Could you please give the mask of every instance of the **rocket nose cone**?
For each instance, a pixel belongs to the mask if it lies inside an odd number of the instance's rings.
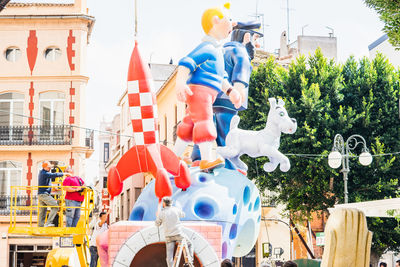
[[[128,75],[127,79],[128,81],[143,80],[151,79],[152,78],[149,67],[142,58],[139,51],[137,44],[137,42],[135,39],[135,46],[131,55],[128,71]]]

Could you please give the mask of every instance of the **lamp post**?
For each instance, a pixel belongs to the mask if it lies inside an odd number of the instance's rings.
[[[365,139],[361,136],[356,134],[350,136],[345,142],[343,137],[339,134],[336,134],[332,150],[328,157],[328,163],[331,168],[337,168],[342,165],[341,171],[343,174],[344,185],[345,203],[348,203],[348,190],[347,188],[348,174],[350,170],[349,166],[349,162],[350,152],[355,150],[360,143],[363,147],[362,152],[359,156],[359,161],[361,165],[366,166],[370,165],[372,161],[372,156],[367,148]]]

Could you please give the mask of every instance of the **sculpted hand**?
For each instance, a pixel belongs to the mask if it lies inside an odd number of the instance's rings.
[[[234,103],[235,108],[239,109],[241,105],[243,100],[241,95],[238,90],[234,89],[233,88],[229,95],[230,101],[231,101],[233,105]]]
[[[176,93],[178,101],[185,102],[186,100],[186,95],[193,95],[193,93],[189,87],[185,82],[183,83],[179,83],[179,85],[177,81],[176,88]]]

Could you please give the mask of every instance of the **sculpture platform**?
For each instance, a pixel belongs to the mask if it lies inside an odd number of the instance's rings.
[[[109,266],[118,267],[140,266],[143,261],[149,266],[159,266],[160,262],[165,264],[165,239],[162,227],[156,227],[152,221],[120,221],[110,226],[108,237],[108,258]],[[184,232],[191,241],[194,247],[195,257],[195,266],[214,267],[220,266],[221,255],[222,231],[222,227],[214,223],[203,223],[186,221],[182,224]],[[151,264],[154,260],[154,265]]]

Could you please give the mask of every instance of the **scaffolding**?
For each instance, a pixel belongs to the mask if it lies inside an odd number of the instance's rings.
[[[75,186],[62,186],[61,181],[50,186],[11,186],[10,213],[10,226],[8,232],[14,234],[37,236],[57,237],[64,238],[69,238],[72,242],[72,247],[75,247],[81,266],[89,266],[89,239],[88,237],[90,228],[89,225],[89,219],[94,207],[94,193],[92,189],[85,187],[81,194],[85,197],[81,207],[70,207],[65,204],[66,188],[78,188]],[[56,226],[52,227],[38,227],[35,216],[39,213],[39,208],[43,207],[50,208],[57,208],[58,220],[55,222]],[[51,188],[51,194],[58,203],[58,206],[41,206],[40,203],[34,196],[36,196],[39,188]],[[59,253],[63,250],[62,246],[61,248],[52,249],[55,253],[50,252],[45,266],[64,266],[63,262],[67,260],[64,256],[69,253]],[[66,210],[70,208],[77,208],[81,210],[81,215],[78,223],[76,227],[65,227],[64,223]],[[20,225],[18,222],[18,217],[21,213],[29,217],[28,225]],[[28,195],[27,201],[22,202],[18,200],[21,195]],[[60,255],[58,259],[50,255]],[[66,252],[72,248],[65,248]]]

